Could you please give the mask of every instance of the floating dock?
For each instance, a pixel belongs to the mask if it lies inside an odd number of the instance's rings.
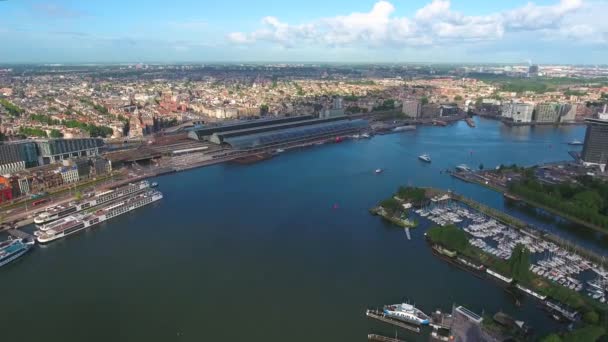
[[[400,340],[402,339],[388,337],[376,334],[368,334],[368,340],[372,341],[391,342],[407,342],[404,340]]]
[[[413,332],[420,333],[421,330],[420,327],[414,326],[410,324],[386,317],[384,316],[382,312],[374,310],[367,310],[366,312],[366,316],[376,319],[383,322],[391,324],[396,326]]]

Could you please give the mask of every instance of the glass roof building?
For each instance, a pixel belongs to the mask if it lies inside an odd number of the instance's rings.
[[[227,134],[217,134],[211,138],[211,141],[217,143],[225,143],[236,149],[251,149],[271,145],[292,142],[303,141],[327,136],[357,132],[365,129],[369,127],[367,121],[362,119],[352,120],[340,119],[342,120],[311,120],[307,122],[302,122],[294,127],[272,127],[275,129],[254,130],[250,131],[246,130],[226,133]]]
[[[197,140],[206,141],[214,134],[218,133],[257,128],[271,126],[281,124],[310,120],[314,118],[309,115],[302,115],[304,116],[299,116],[264,119],[250,120],[245,121],[241,120],[224,124],[222,125],[197,128],[190,130],[188,134],[189,138]]]

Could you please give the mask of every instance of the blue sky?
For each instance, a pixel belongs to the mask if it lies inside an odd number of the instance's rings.
[[[608,62],[608,25],[604,15],[608,12],[608,0],[540,0],[532,2],[517,0],[502,1],[488,0],[406,0],[380,1],[310,0],[297,2],[269,0],[208,1],[180,0],[167,1],[103,0],[4,0],[0,5],[0,62],[39,62],[43,63],[82,62],[230,62],[247,61],[306,62],[518,62],[595,64]]]

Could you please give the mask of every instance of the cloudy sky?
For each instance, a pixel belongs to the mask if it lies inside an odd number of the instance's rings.
[[[608,64],[608,0],[539,0],[532,2],[517,0],[411,0],[372,1],[362,0],[309,0],[305,1],[263,0],[224,0],[220,2],[203,0],[107,0],[103,1],[91,0],[0,0],[0,62],[236,62],[240,61],[287,62],[473,62],[519,63],[530,60],[535,63]]]

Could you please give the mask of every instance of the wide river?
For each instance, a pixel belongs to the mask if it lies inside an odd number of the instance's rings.
[[[410,242],[402,231],[369,214],[368,209],[403,184],[449,188],[503,210],[503,197],[496,192],[451,178],[440,171],[464,163],[473,167],[515,163],[525,165],[570,159],[568,141],[584,137],[584,127],[507,127],[497,122],[477,119],[477,128],[470,128],[463,122],[447,127],[421,127],[416,131],[290,151],[268,161],[250,165],[223,164],[157,178],[165,199],[64,240],[37,249],[13,264],[0,269],[1,320],[2,341],[365,341],[369,332],[381,332],[394,336],[394,329],[365,317],[365,308],[408,300],[428,312],[458,304],[479,312],[493,313],[501,309],[532,324],[540,334],[556,328],[555,324],[528,298],[517,308],[510,297],[491,281],[479,279],[434,257],[422,238],[426,225],[413,230]],[[557,224],[514,207],[506,210],[603,253],[608,245],[607,239],[566,223]],[[428,152],[433,158],[432,165],[418,162],[417,155]],[[427,340],[422,336],[399,331],[407,341]],[[385,168],[385,172],[376,176],[374,169]]]

